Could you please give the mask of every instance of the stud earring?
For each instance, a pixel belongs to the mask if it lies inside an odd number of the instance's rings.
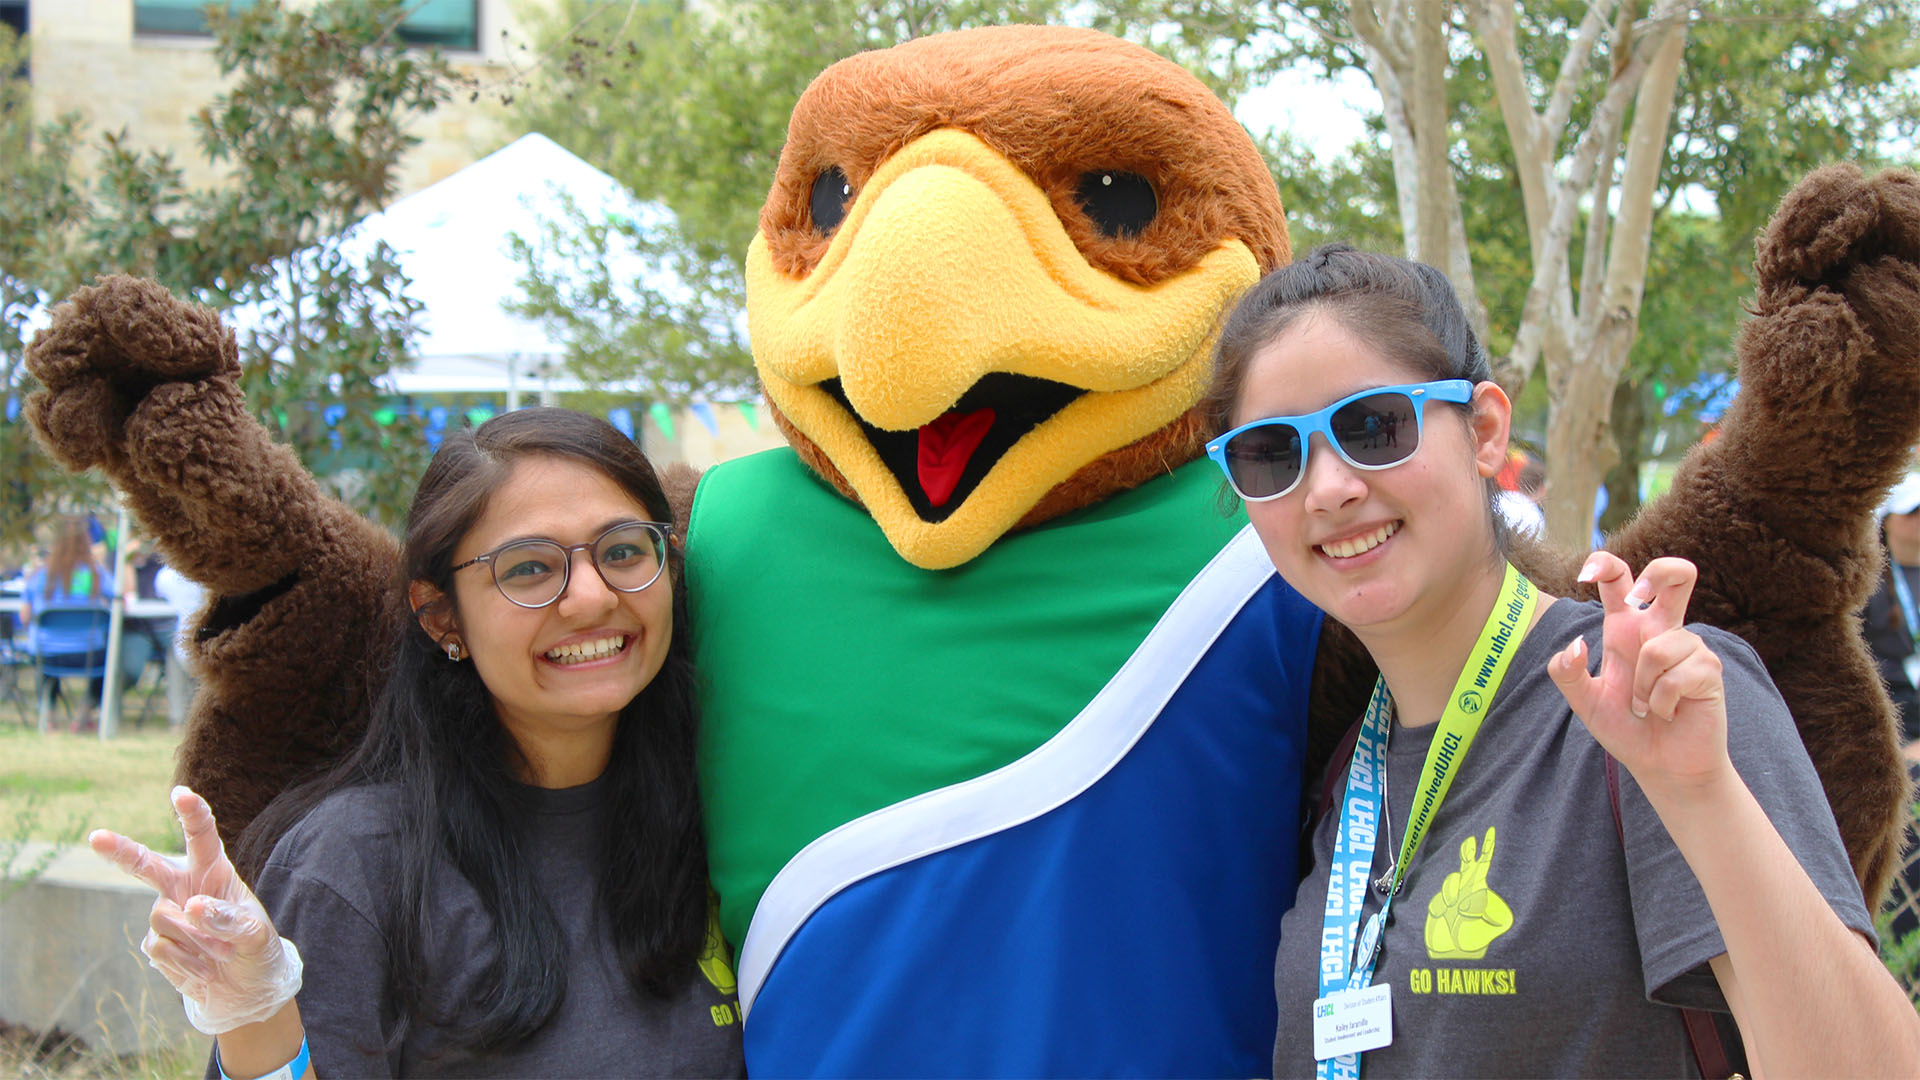
[[[458,642],[448,642],[445,646],[445,652],[448,658],[452,661],[459,662],[462,658],[462,652],[461,647]]]

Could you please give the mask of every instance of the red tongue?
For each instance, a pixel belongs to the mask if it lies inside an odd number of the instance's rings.
[[[968,413],[947,412],[918,431],[917,474],[922,488],[932,506],[943,507],[948,502],[973,454],[990,430],[995,418],[994,410],[987,408]]]

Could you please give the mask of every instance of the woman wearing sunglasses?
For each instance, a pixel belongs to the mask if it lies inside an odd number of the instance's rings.
[[[427,470],[411,509],[401,560],[408,616],[366,740],[342,766],[275,802],[242,839],[242,851],[284,831],[249,891],[225,856],[205,802],[182,787],[172,797],[188,839],[185,859],[165,859],[114,833],[94,833],[93,848],[160,890],[143,950],[181,991],[194,1025],[219,1036],[215,1060],[222,1077],[377,1076],[739,1075],[743,1071],[733,978],[709,916],[684,603],[665,497],[651,467],[632,442],[602,421],[562,409],[522,409],[448,436]]]
[[[1430,267],[1333,245],[1267,277],[1243,299],[1222,331],[1212,419],[1223,434],[1209,445],[1283,578],[1362,640],[1382,674],[1311,841],[1313,864],[1284,923],[1276,970],[1279,1023],[1275,1076],[1495,1075],[1689,1075],[1697,1069],[1680,1008],[1731,1010],[1758,1075],[1920,1073],[1920,1020],[1873,954],[1868,917],[1819,782],[1757,657],[1741,640],[1711,628],[1682,626],[1695,568],[1680,559],[1654,560],[1637,580],[1617,557],[1596,552],[1581,573],[1601,594],[1598,605],[1544,596],[1510,566],[1491,481],[1506,458],[1510,407],[1444,276]]]

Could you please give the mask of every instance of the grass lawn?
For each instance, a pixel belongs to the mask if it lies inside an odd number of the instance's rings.
[[[34,717],[0,706],[0,842],[34,840],[56,843],[80,843],[91,828],[110,827],[161,851],[181,852],[181,839],[168,802],[178,734],[167,730],[163,720],[151,721],[144,727],[124,727],[116,738],[103,742],[96,733],[35,732]]]
[[[142,727],[124,726],[114,739],[102,742],[97,733],[72,734],[57,730],[42,736],[35,729],[36,717],[31,708],[24,713],[12,702],[0,701],[0,864],[26,840],[76,845],[92,827],[111,827],[159,850],[178,853],[183,846],[167,800],[179,735],[166,729],[164,698],[153,703],[156,716]],[[0,1022],[0,1075],[32,1080],[124,1080],[151,1077],[166,1080],[187,1080],[202,1075],[206,1061],[206,1039],[188,1047],[117,1057],[101,1054],[58,1031],[42,1036]],[[127,694],[124,705],[136,716],[145,702],[139,689]]]
[[[199,1039],[187,1046],[121,1057],[99,1054],[59,1033],[44,1037],[11,1025],[0,1024],[0,1076],[11,1076],[26,1080],[195,1080],[204,1075],[212,1039]]]

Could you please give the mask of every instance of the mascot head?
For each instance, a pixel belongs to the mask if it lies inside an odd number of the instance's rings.
[[[1259,152],[1223,103],[1183,68],[1145,49],[1091,30],[1005,26],[943,34],[847,59],[824,71],[801,97],[747,263],[748,313],[758,373],[787,437],[813,469],[868,511],[904,560],[931,570],[963,565],[1005,535],[1136,485],[1196,456],[1206,435],[1194,410],[1208,385],[1216,324],[1240,292],[1290,257],[1280,198]]]

